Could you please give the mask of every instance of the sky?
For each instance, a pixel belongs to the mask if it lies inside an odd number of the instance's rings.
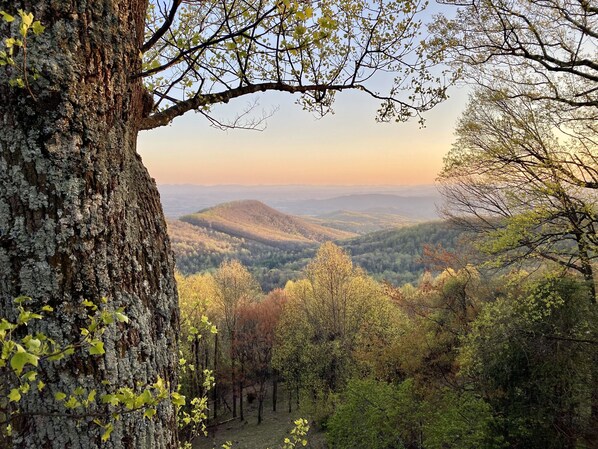
[[[138,144],[138,150],[151,174],[159,184],[186,184],[215,185],[226,184],[259,185],[303,184],[316,185],[412,185],[433,183],[442,166],[443,157],[450,148],[454,138],[454,126],[465,105],[467,95],[463,88],[453,88],[451,98],[426,114],[426,127],[422,129],[415,120],[408,123],[376,123],[374,118],[378,103],[360,92],[345,92],[338,96],[334,114],[318,119],[294,103],[294,98],[288,94],[266,94],[259,97],[258,115],[277,107],[263,131],[234,130],[223,131],[212,128],[203,116],[192,113],[177,119],[169,126],[141,133]],[[226,120],[247,106],[249,99],[239,99],[215,110],[215,116]]]
[[[223,131],[212,128],[202,115],[191,113],[177,119],[169,126],[141,133],[138,143],[138,150],[150,172],[159,184],[238,185],[277,185],[296,184],[319,185],[416,185],[433,183],[441,169],[443,157],[449,150],[454,139],[453,130],[467,100],[466,89],[454,87],[449,93],[450,98],[426,114],[426,127],[422,130],[416,120],[408,123],[375,123],[375,115],[380,103],[361,92],[343,92],[337,95],[333,115],[317,118],[297,105],[293,96],[286,93],[268,93],[237,99],[214,109],[214,116],[225,121],[232,119],[256,99],[260,103],[255,112],[257,116],[277,109],[268,120],[265,131],[231,130]]]

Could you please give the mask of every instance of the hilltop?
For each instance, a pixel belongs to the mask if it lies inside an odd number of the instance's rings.
[[[169,220],[169,232],[176,258],[177,269],[186,274],[216,269],[223,260],[238,259],[249,268],[266,291],[284,286],[287,280],[298,278],[308,261],[315,255],[320,242],[313,240],[311,244],[306,237],[288,233],[292,225],[303,224],[304,220],[282,214],[258,202],[241,201],[212,208],[184,218],[189,221]],[[446,222],[438,221],[405,226],[371,233],[337,242],[352,256],[354,262],[376,278],[398,284],[417,281],[425,268],[421,258],[424,245],[440,245],[447,250],[465,251],[464,232]],[[223,230],[223,223],[234,229],[234,235]],[[277,233],[275,239],[267,232],[274,227]],[[319,229],[315,225],[308,223],[308,230]],[[335,231],[324,228],[326,236]],[[286,233],[277,228],[282,223]],[[253,216],[259,212],[263,214],[259,217]],[[201,226],[190,224],[203,222]],[[211,229],[208,223],[214,223]]]
[[[282,213],[256,200],[240,200],[226,203],[202,210],[194,214],[184,216],[180,218],[181,221],[207,230],[226,234],[235,238],[247,239],[267,245],[286,249],[306,247],[330,240],[340,240],[355,237],[354,233],[328,227],[294,216]]]

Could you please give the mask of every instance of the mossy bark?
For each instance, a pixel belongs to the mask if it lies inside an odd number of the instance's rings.
[[[125,307],[130,324],[110,327],[104,337],[106,353],[102,358],[80,355],[41,371],[48,386],[41,394],[27,394],[22,401],[23,417],[14,423],[13,446],[25,449],[173,448],[177,446],[175,415],[171,404],[161,405],[153,422],[133,413],[115,423],[115,429],[108,443],[100,444],[101,429],[88,418],[76,420],[52,398],[55,391],[71,392],[78,386],[102,392],[121,385],[135,388],[156,381],[158,375],[173,386],[176,382],[178,308],[172,256],[157,189],[136,151],[137,134],[143,111],[143,86],[132,75],[140,70],[139,49],[142,43],[147,0],[102,0],[84,1],[44,0],[29,2],[0,1],[0,10],[13,11],[18,7],[31,12],[48,27],[42,35],[28,41],[29,58],[40,66],[43,77],[32,84],[32,92],[7,86],[9,71],[0,70],[0,317],[13,314],[12,298],[21,295],[32,296],[36,305],[50,304],[56,311],[39,326],[61,343],[77,340],[86,315],[81,303],[84,298],[96,302],[106,296],[109,308]]]

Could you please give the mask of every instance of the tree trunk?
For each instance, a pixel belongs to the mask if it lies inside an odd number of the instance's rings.
[[[244,421],[244,410],[243,391],[244,387],[243,382],[243,378],[241,374],[241,378],[239,381],[239,403],[240,421]]]
[[[278,383],[278,374],[276,371],[274,374],[273,381],[272,394],[272,398],[273,412],[277,412],[277,403]]]
[[[84,299],[98,303],[106,296],[109,308],[125,307],[131,322],[121,327],[111,326],[103,337],[106,353],[103,357],[79,355],[47,368],[42,375],[48,387],[40,394],[26,394],[21,403],[24,417],[14,424],[13,446],[26,449],[177,448],[175,413],[171,404],[161,405],[154,420],[143,419],[140,413],[122,416],[107,443],[100,445],[101,429],[88,418],[78,422],[63,415],[69,412],[52,398],[55,391],[71,392],[78,387],[98,390],[98,396],[114,387],[152,384],[160,376],[174,388],[176,382],[178,309],[171,251],[157,189],[136,152],[138,126],[143,110],[143,86],[130,76],[140,70],[139,48],[142,42],[147,0],[42,1],[18,3],[48,26],[43,34],[29,41],[29,57],[42,65],[42,77],[32,85],[36,100],[26,90],[7,87],[8,70],[0,70],[0,237],[0,316],[14,316],[13,297],[26,294],[34,299],[34,308],[48,303],[56,310],[36,326],[61,343],[76,341],[85,318]],[[0,0],[0,9],[15,13],[15,1]]]
[[[264,399],[264,395],[260,394],[258,405],[258,416],[257,423],[259,426],[262,422],[263,418],[263,409]]]
[[[232,398],[232,417],[235,418],[237,417],[237,400],[236,377],[236,367],[235,358],[231,355],[232,359],[231,366],[231,376]]]
[[[219,335],[215,333],[214,340],[214,375],[217,376],[219,367]],[[219,392],[218,381],[216,381],[213,390],[213,396],[214,406],[213,417],[216,422],[218,418],[219,398]]]

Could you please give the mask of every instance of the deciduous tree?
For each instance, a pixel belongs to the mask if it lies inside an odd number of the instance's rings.
[[[525,98],[513,99],[504,94],[485,90],[478,90],[472,98],[457,127],[457,141],[445,159],[445,166],[439,177],[447,204],[445,211],[447,215],[484,233],[489,237],[483,247],[502,262],[542,258],[582,274],[591,292],[592,301],[596,300],[593,262],[598,256],[597,228],[598,224],[598,148],[595,133],[587,133],[583,138],[561,133],[553,126],[552,115],[543,109],[541,104]]]
[[[172,387],[176,384],[178,309],[171,251],[157,189],[136,151],[137,132],[163,126],[190,110],[208,115],[210,106],[249,94],[271,90],[300,94],[305,108],[328,112],[335,93],[347,89],[357,89],[381,100],[380,119],[416,117],[445,97],[445,87],[429,69],[438,59],[429,59],[420,41],[419,13],[423,7],[418,1],[249,1],[223,0],[162,2],[103,0],[65,2],[50,0],[1,1],[0,33],[6,48],[11,42],[13,64],[4,65],[0,71],[0,263],[0,316],[13,314],[12,298],[25,294],[57,310],[54,318],[39,325],[61,344],[76,339],[82,322],[73,305],[84,299],[109,298],[115,308],[124,307],[132,321],[127,328],[106,334],[106,363],[91,363],[85,359],[67,363],[48,373],[48,382],[65,391],[81,382],[86,386],[106,383],[122,385],[148,384],[161,375]],[[95,448],[100,440],[85,421],[77,428],[66,414],[53,414],[50,403],[43,399],[23,402],[24,420],[14,427],[14,441],[22,448]],[[117,422],[110,445],[115,449],[148,447],[172,449],[177,445],[174,407],[163,405],[152,422],[132,416]],[[9,21],[19,7],[31,12],[47,29],[17,48],[8,38],[19,35],[19,21]],[[391,71],[386,91],[379,94],[371,80]]]
[[[598,80],[598,9],[594,2],[583,0],[519,0],[515,1],[505,0],[442,0],[441,3],[459,5],[458,11],[455,18],[438,22],[434,28],[441,33],[443,44],[448,43],[452,59],[469,80],[495,91],[508,91],[512,97],[522,96],[536,100],[547,100],[559,104],[562,111],[580,108],[590,108],[595,119],[598,105],[598,92],[595,87]]]

